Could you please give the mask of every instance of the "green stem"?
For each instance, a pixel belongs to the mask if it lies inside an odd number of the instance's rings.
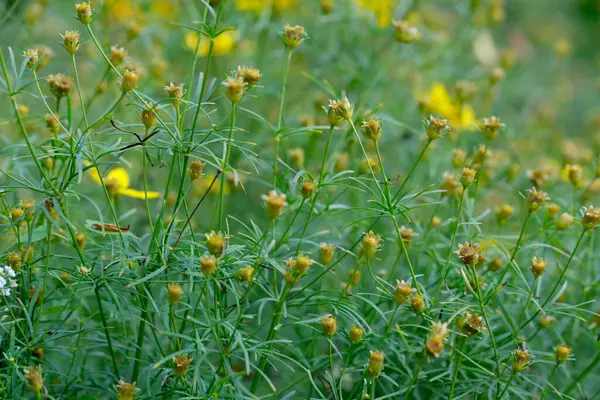
[[[521,330],[521,325],[526,314],[529,303],[531,300],[533,296],[534,290],[538,281],[538,277],[536,276],[532,285],[527,299],[525,303],[522,311],[520,315],[516,333],[515,335],[515,339],[519,340],[518,339],[519,334]]]
[[[600,351],[588,366],[587,366],[585,370],[580,373],[567,388],[563,393],[565,395],[569,394],[578,384],[586,378],[589,373],[593,371],[600,362]]]
[[[472,272],[472,278],[474,282],[476,289],[477,293],[477,297],[482,315],[485,321],[485,323],[488,329],[494,352],[495,360],[496,360],[497,372],[499,372],[501,366],[496,342],[492,327],[489,321],[484,303],[483,302],[483,297],[476,271],[474,266],[470,268]]]
[[[506,392],[510,386],[511,383],[515,376],[514,372],[513,374],[512,372],[504,388],[497,398],[499,400],[501,400]]]
[[[458,352],[456,352],[456,360],[455,367],[451,384],[450,391],[448,396],[448,400],[451,400],[453,396],[457,379],[460,366],[462,359],[462,353],[466,339],[465,337],[461,337],[458,349]]]
[[[230,158],[231,148],[231,144],[233,137],[233,133],[235,125],[236,119],[236,103],[232,103],[232,107],[231,120],[230,125],[229,134],[227,142],[221,162],[221,167],[222,171],[217,208],[218,212],[218,222],[217,220],[218,231],[221,231],[223,219],[223,202],[224,190],[226,182],[226,175],[225,171]]]
[[[415,386],[417,382],[426,357],[424,354],[421,354],[420,361],[419,361],[415,370],[408,388],[403,397],[404,400],[408,400],[412,391],[413,387]]]
[[[72,53],[72,64],[74,72],[80,103],[82,113],[86,128],[90,125],[89,124],[87,118],[84,101],[83,94],[79,78],[79,76],[76,64],[75,53]]]
[[[276,135],[274,138],[275,140],[275,149],[273,165],[273,188],[276,189],[277,187],[277,178],[278,162],[280,146],[280,143],[282,139],[280,130],[283,122],[284,104],[286,88],[289,72],[293,50],[292,49],[288,49],[287,59],[283,71],[282,86],[279,109],[278,121]]]
[[[557,362],[553,368],[551,372],[551,373],[546,381],[546,386],[545,384],[544,389],[541,396],[539,400],[542,400],[545,396],[547,392],[548,387],[551,385],[551,382],[560,364]]]
[[[109,353],[111,357],[113,367],[113,371],[116,379],[119,379],[120,377],[118,366],[113,348],[111,339],[107,323],[102,304],[99,292],[101,288],[97,287],[94,290],[99,311],[103,328],[107,342]]]

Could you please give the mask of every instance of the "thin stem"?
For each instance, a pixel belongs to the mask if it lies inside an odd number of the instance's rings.
[[[428,140],[422,150],[413,164],[409,172],[400,187],[397,191],[393,198],[394,203],[395,202],[402,191],[403,189],[409,181],[418,164],[432,142],[432,140]]]
[[[549,386],[551,386],[551,382],[560,364],[557,362],[553,368],[547,380],[546,379],[546,384],[542,393],[539,400],[542,400],[545,396],[547,392]]]
[[[284,107],[286,87],[288,78],[292,55],[293,51],[292,49],[288,49],[287,59],[283,69],[282,86],[279,109],[277,129],[275,133],[275,148],[273,166],[273,188],[276,189],[277,187],[277,177],[278,163],[280,147],[280,143],[282,139],[280,132],[283,120]]]
[[[514,248],[509,261],[507,267],[502,274],[498,282],[502,282],[507,274],[510,266],[513,265],[516,255],[518,251],[528,222],[532,213],[533,212],[529,211],[524,222],[523,222],[517,242]]]
[[[231,144],[233,137],[233,133],[235,125],[236,119],[236,103],[232,103],[232,107],[231,120],[230,125],[229,134],[227,142],[221,162],[221,169],[225,171],[230,158],[231,148]],[[223,219],[223,200],[226,175],[224,172],[221,177],[219,194],[217,206],[218,214],[218,222],[217,220],[218,231],[221,231]]]
[[[466,339],[465,337],[461,337],[458,349],[458,352],[456,352],[456,359],[454,371],[452,380],[450,390],[448,397],[448,400],[451,400],[453,396],[457,379],[460,366],[462,359],[462,353]]]
[[[97,287],[94,290],[99,311],[103,328],[107,342],[109,353],[111,357],[113,368],[114,373],[117,380],[120,376],[118,366],[113,348],[112,343],[107,323],[102,304],[99,292],[101,288]]]
[[[519,334],[521,330],[521,325],[525,316],[526,315],[528,306],[533,296],[534,291],[537,283],[538,281],[538,277],[536,276],[532,285],[527,299],[525,303],[522,311],[520,315],[519,320],[517,327],[517,331],[514,338],[518,339]]]
[[[537,309],[533,316],[528,319],[525,323],[521,325],[521,329],[528,324],[539,315],[539,314],[550,301],[553,297],[569,267],[580,244],[587,231],[588,230],[584,229],[579,237],[577,242],[562,272],[552,290],[540,308]]]
[[[474,282],[476,289],[477,297],[482,315],[485,321],[489,333],[493,348],[497,367],[497,372],[499,372],[501,366],[496,342],[492,327],[489,321],[484,303],[483,302],[483,297],[477,274],[477,273],[474,267],[471,267],[472,274],[472,278]]]
[[[578,384],[586,378],[589,373],[593,371],[600,362],[600,351],[589,365],[575,378],[563,393],[565,395],[569,394]]]
[[[515,376],[514,372],[513,374],[512,372],[504,388],[497,398],[499,400],[501,400],[506,392],[510,386],[511,383]]]
[[[419,361],[415,370],[408,388],[403,397],[404,400],[408,400],[412,391],[413,388],[416,384],[418,380],[420,372],[423,366],[426,356],[422,353]]]
[[[85,108],[84,99],[82,90],[79,78],[79,76],[76,64],[75,53],[72,53],[72,64],[74,72],[80,103],[82,113],[86,128],[90,125],[89,124],[87,118],[87,114]]]
[[[307,231],[308,226],[310,222],[320,191],[323,186],[323,180],[325,173],[326,165],[328,157],[329,150],[333,135],[334,128],[333,124],[330,128],[328,137],[323,156],[320,169],[319,176],[317,183],[317,189],[313,196],[308,214],[301,234],[299,240],[296,250],[296,256],[298,255],[303,241]]]

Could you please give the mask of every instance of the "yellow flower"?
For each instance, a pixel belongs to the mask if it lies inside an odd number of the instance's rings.
[[[162,19],[171,20],[175,18],[177,10],[176,3],[170,0],[154,0],[151,7],[150,12],[156,16]]]
[[[297,0],[236,0],[236,7],[238,11],[245,12],[260,12],[271,3],[273,9],[276,13],[280,13],[295,6]]]
[[[105,8],[107,15],[112,22],[128,22],[132,20],[135,16],[139,15],[139,9],[132,0],[107,0],[105,6]]]
[[[440,115],[448,120],[452,128],[462,130],[474,130],[474,126],[477,122],[475,116],[474,110],[470,105],[466,104],[461,105],[452,98],[443,83],[435,82],[428,91],[419,97],[424,101],[427,111],[436,114]]]
[[[392,21],[392,16],[394,4],[394,0],[357,0],[358,5],[362,8],[369,10],[375,15],[377,25],[380,27],[385,27],[390,25]]]
[[[238,33],[234,30],[227,30],[218,35],[214,40],[213,55],[218,56],[225,55],[231,53],[236,45]],[[184,40],[184,45],[187,50],[193,51],[198,43],[198,34],[194,31],[186,33]],[[198,56],[205,56],[208,54],[210,46],[210,39],[203,35],[200,39],[200,44],[198,48]]]
[[[146,192],[129,188],[130,180],[128,173],[124,168],[113,168],[104,178],[104,182],[108,190],[111,195],[121,195],[138,199],[146,199]],[[94,167],[89,169],[91,178],[99,184],[102,184],[98,169]],[[147,194],[148,199],[159,198],[160,193],[152,191],[148,191]],[[88,161],[85,165],[91,165]]]

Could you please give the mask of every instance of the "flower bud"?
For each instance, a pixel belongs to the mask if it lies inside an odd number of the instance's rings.
[[[508,204],[504,204],[496,208],[496,219],[498,224],[500,225],[504,225],[508,219],[512,216],[514,212],[513,207]]]
[[[9,252],[7,255],[7,259],[6,264],[10,267],[16,272],[20,271],[22,267],[22,256],[20,253],[16,252]]]
[[[69,96],[71,92],[73,85],[71,77],[67,77],[62,74],[56,74],[52,75],[49,75],[47,79],[50,90],[57,98]]]
[[[296,25],[296,26],[285,25],[284,30],[282,36],[282,40],[284,44],[288,49],[292,50],[298,47],[307,36],[307,35],[303,26]]]
[[[322,320],[322,327],[323,331],[327,336],[332,337],[335,333],[337,328],[336,319],[333,315],[329,315]]]
[[[546,329],[550,327],[555,321],[556,323],[556,318],[550,315],[545,315],[540,318],[540,325],[541,327]]]
[[[237,78],[241,78],[245,84],[247,89],[250,89],[255,86],[258,82],[261,76],[262,76],[259,70],[251,67],[244,67],[238,66],[237,75],[236,73]]]
[[[394,31],[394,38],[397,42],[402,43],[409,44],[413,42],[419,38],[419,33],[417,28],[409,25],[408,21],[393,21]]]
[[[412,309],[417,313],[420,313],[424,311],[425,307],[425,303],[422,295],[418,294],[414,296],[413,296],[410,301]]]
[[[244,90],[245,84],[242,78],[238,78],[228,77],[223,84],[225,88],[225,94],[228,99],[234,104],[239,102],[244,94]]]
[[[37,366],[25,368],[24,371],[25,378],[27,382],[28,387],[33,391],[38,394],[40,393],[44,386],[41,367],[42,366],[38,365]]]
[[[492,272],[495,272],[503,268],[504,264],[501,258],[497,257],[496,257],[492,259],[488,265],[488,269]]]
[[[180,104],[182,100],[184,92],[183,88],[184,84],[182,83],[178,85],[174,85],[173,82],[170,82],[169,85],[165,86],[164,88],[167,93],[169,98],[171,99],[171,103],[176,106]]]
[[[535,187],[528,190],[528,196],[527,201],[530,212],[537,211],[546,201],[550,200],[550,199],[546,192],[538,191]]]
[[[452,154],[452,165],[456,168],[458,168],[464,165],[466,158],[467,154],[464,150],[460,149],[453,149]]]
[[[111,46],[109,59],[113,66],[117,66],[121,64],[126,57],[127,56],[127,52],[124,47]]]
[[[117,392],[117,400],[133,400],[136,390],[137,392],[136,383],[130,383],[120,380],[116,386]]]
[[[75,31],[66,31],[64,35],[60,35],[63,37],[63,45],[66,50],[71,54],[73,54],[78,50],[80,43],[80,39],[79,32]]]
[[[426,133],[429,140],[434,140],[438,139],[443,136],[443,134],[449,131],[449,127],[447,119],[436,118],[432,115],[430,115],[426,122]]]
[[[370,351],[370,357],[368,366],[367,371],[368,376],[372,378],[376,378],[380,376],[383,369],[384,361],[384,353],[379,351]]]
[[[237,271],[238,279],[243,282],[248,282],[252,280],[253,278],[254,270],[255,270],[252,266],[248,266],[248,267],[241,268]]]
[[[463,169],[460,181],[464,188],[465,188],[472,184],[475,180],[476,174],[478,172],[473,169],[464,167]]]
[[[207,278],[209,278],[214,272],[216,268],[216,260],[214,256],[210,255],[205,255],[200,258],[200,268],[203,275]]]
[[[349,280],[348,285],[349,287],[353,287],[357,285],[360,282],[361,276],[360,270],[357,268],[355,269],[350,271],[349,274]]]
[[[571,353],[571,347],[568,346],[564,344],[560,344],[556,349],[555,355],[556,357],[557,362],[562,363],[566,362],[568,359]]]
[[[60,125],[58,120],[59,116],[55,115],[47,114],[45,118],[47,129],[51,132],[53,136],[56,136],[59,130]]]
[[[78,19],[85,25],[87,25],[91,23],[92,15],[92,10],[90,5],[86,2],[81,2],[83,3],[75,4],[75,5],[77,16]]]
[[[431,336],[427,341],[425,347],[426,352],[428,356],[435,358],[439,358],[439,357],[444,349],[443,337],[439,336]]]
[[[270,191],[268,195],[263,195],[262,198],[266,204],[266,211],[269,218],[273,220],[279,218],[287,205],[286,198],[286,194],[278,194],[275,190]]]
[[[399,242],[400,247],[402,247],[402,243],[403,241],[405,247],[408,248],[412,245],[412,241],[417,234],[410,228],[404,227],[406,226],[402,226],[399,228],[400,238],[401,242]]]
[[[594,229],[600,221],[600,209],[596,209],[591,205],[584,209],[584,215],[581,222],[585,230],[589,230]]]
[[[300,147],[298,147],[293,149],[289,150],[288,154],[293,163],[294,167],[298,169],[300,169],[304,167],[305,158],[304,149]]]
[[[350,340],[351,343],[356,344],[360,343],[364,334],[364,331],[359,327],[355,325],[353,325],[350,330],[349,334]]]
[[[178,355],[172,359],[174,364],[173,369],[175,376],[180,377],[185,376],[190,365],[193,359],[188,356],[187,354],[182,354],[184,355]]]
[[[369,139],[375,141],[379,140],[383,132],[383,127],[381,121],[382,120],[378,118],[374,118],[376,119],[371,119],[363,121],[362,125],[364,135]]]
[[[75,238],[77,245],[78,246],[80,250],[83,250],[85,248],[86,240],[86,235],[84,232],[80,232],[76,234]]]
[[[302,196],[305,199],[312,197],[315,191],[316,186],[315,182],[307,180],[303,182],[301,190]]]
[[[225,249],[229,236],[221,233],[221,232],[217,233],[213,231],[205,235],[207,239],[207,246],[209,253],[213,255],[218,258],[224,253]]]
[[[167,288],[168,300],[169,304],[175,304],[179,302],[183,294],[183,290],[182,286],[176,283],[168,283]]]
[[[374,255],[378,248],[379,244],[382,240],[381,236],[377,236],[371,231],[364,235],[362,243],[362,252],[365,257],[369,258]]]
[[[504,126],[499,118],[493,116],[489,118],[483,118],[483,133],[487,139],[491,140],[495,138]]]
[[[574,217],[568,213],[565,212],[560,215],[556,221],[556,228],[559,230],[564,230],[568,228],[574,220]]]
[[[321,243],[320,246],[320,260],[323,265],[329,265],[331,262],[333,258],[335,249],[333,245],[325,243]]]
[[[23,57],[25,58],[29,57],[28,61],[27,62],[27,66],[29,69],[33,69],[37,64],[39,60],[38,50],[36,49],[29,49],[23,52]]]
[[[480,316],[473,315],[468,312],[462,324],[462,332],[468,336],[473,336],[481,332],[484,328],[483,322],[483,318]]]
[[[433,216],[431,220],[431,225],[430,223],[431,228],[434,228],[440,225],[442,221],[441,222],[441,218],[437,216]]]
[[[44,358],[45,353],[44,348],[40,347],[33,348],[31,352],[33,357],[40,359],[40,360]]]
[[[13,222],[14,223],[18,225],[22,222],[21,219],[23,216],[25,212],[22,208],[18,207],[14,208],[12,208],[10,212],[11,219]]]
[[[480,255],[480,248],[478,243],[465,242],[464,244],[459,244],[459,249],[455,252],[459,257],[464,264],[470,266],[474,266],[478,263]]]
[[[399,281],[397,279],[397,283],[396,290],[394,296],[394,300],[395,304],[403,304],[407,303],[409,298],[415,290],[409,281],[408,283],[403,280]]]
[[[560,206],[558,204],[554,203],[548,203],[546,207],[547,212],[549,217],[552,218],[553,218],[557,215],[560,210]]]
[[[137,73],[130,69],[126,69],[123,74],[123,78],[121,84],[122,91],[126,93],[131,91],[135,89],[139,80],[139,76]]]
[[[141,119],[143,124],[147,130],[149,130],[155,125],[156,121],[155,111],[148,109],[144,109],[141,113]]]
[[[207,164],[199,160],[193,160],[190,165],[188,172],[190,179],[193,181],[201,177],[203,172],[203,168]]]
[[[334,172],[339,173],[346,170],[348,166],[349,162],[349,154],[345,152],[341,152],[343,153],[337,153],[335,156]]]
[[[532,274],[537,278],[544,274],[545,271],[547,266],[547,262],[545,260],[541,258],[533,257],[531,264],[531,266]]]

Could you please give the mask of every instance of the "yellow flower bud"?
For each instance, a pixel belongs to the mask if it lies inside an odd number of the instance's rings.
[[[370,357],[368,366],[367,373],[371,378],[375,378],[380,376],[383,369],[384,361],[384,353],[380,351],[370,351]]]
[[[179,302],[183,294],[183,290],[182,286],[176,283],[169,283],[167,286],[168,296],[168,300],[170,304],[175,304]]]
[[[75,31],[66,31],[64,35],[60,35],[63,37],[63,45],[66,50],[71,54],[73,54],[78,50],[80,43],[80,39],[79,32]]]
[[[566,362],[568,359],[571,353],[571,347],[568,346],[564,344],[560,344],[556,349],[555,355],[556,355],[557,362],[562,363]]]
[[[545,271],[547,266],[547,262],[543,259],[541,258],[533,257],[531,264],[531,267],[532,273],[536,278],[539,277],[544,274]]]
[[[216,260],[214,256],[210,255],[205,255],[200,258],[200,267],[201,271],[206,278],[209,278],[214,272],[216,268]]]
[[[76,11],[77,15],[77,18],[85,25],[87,25],[91,23],[92,15],[92,10],[90,5],[86,2],[82,2],[82,3],[75,4]]]
[[[364,334],[364,331],[359,327],[355,325],[353,325],[350,330],[349,334],[351,343],[356,344],[360,343]]]
[[[190,365],[193,359],[191,358],[186,354],[182,355],[179,355],[173,358],[173,362],[174,364],[173,368],[175,376],[180,377],[185,376]]]
[[[332,337],[335,333],[337,328],[336,319],[333,315],[329,315],[322,320],[322,327],[323,331],[327,336]]]

